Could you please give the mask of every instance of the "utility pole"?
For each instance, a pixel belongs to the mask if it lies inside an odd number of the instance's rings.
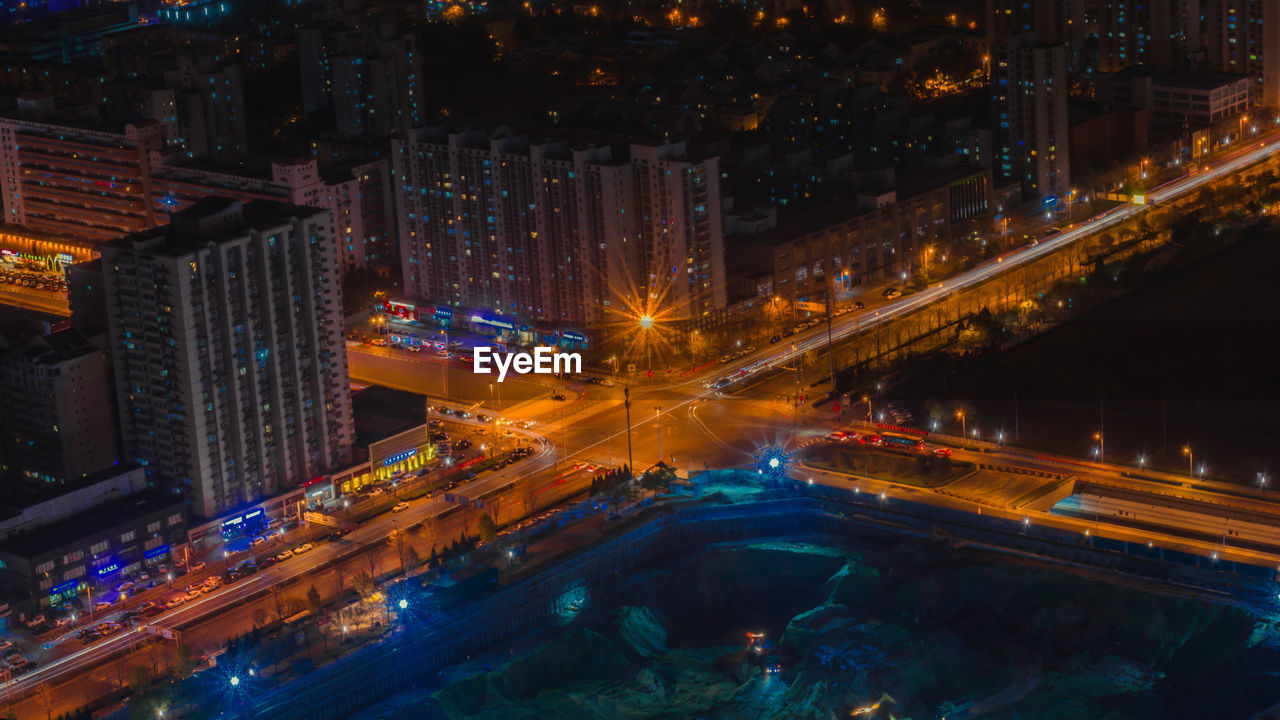
[[[630,416],[630,409],[631,405],[630,396],[630,391],[629,387],[624,387],[624,406],[626,413],[627,439],[628,457],[628,470],[634,475],[634,468],[632,452],[631,421]]]
[[[828,273],[827,285],[826,312],[829,366],[831,385],[831,394],[834,399],[836,392],[836,376],[833,345],[832,318],[833,311],[832,304],[834,290],[831,273]]]
[[[657,439],[658,459],[661,463],[663,458],[662,449],[661,424],[661,406],[655,406],[655,416],[657,432]]]

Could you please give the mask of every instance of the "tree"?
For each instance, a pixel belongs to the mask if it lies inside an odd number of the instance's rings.
[[[138,692],[144,688],[150,683],[151,675],[147,667],[143,665],[135,665],[130,669],[129,682],[129,686],[132,692]]]
[[[644,474],[640,480],[641,487],[656,494],[669,488],[678,478],[674,469],[664,463],[660,462]]]
[[[373,595],[376,590],[376,585],[372,577],[368,572],[362,571],[353,578],[353,586],[362,599],[367,599]]]
[[[275,610],[277,622],[282,622],[286,616],[286,599],[283,588],[278,585],[273,584],[267,588]]]
[[[54,692],[52,686],[47,682],[43,682],[37,686],[34,693],[37,704],[45,711],[47,720],[52,720],[52,711],[54,704]]]
[[[688,347],[691,358],[696,362],[704,357],[709,347],[709,342],[705,334],[698,330],[694,330],[689,334]]]
[[[388,537],[388,542],[394,550],[399,561],[401,572],[405,572],[407,550],[411,547],[405,530],[397,528],[392,530]]]
[[[175,651],[175,659],[174,663],[175,671],[180,678],[186,677],[194,667],[193,656],[193,651],[189,645],[184,643],[178,645]]]
[[[265,626],[269,621],[269,616],[266,610],[262,608],[258,608],[254,610],[252,618],[253,626],[256,629]]]
[[[496,535],[497,529],[496,524],[492,517],[486,513],[480,517],[477,523],[478,532],[481,540],[485,542],[493,540]]]
[[[422,559],[417,551],[414,547],[410,546],[407,550],[405,558],[404,569],[404,573],[408,575],[415,571],[422,563]]]
[[[320,595],[315,585],[311,585],[306,592],[306,604],[309,611],[314,614],[318,614],[323,607],[323,603]]]

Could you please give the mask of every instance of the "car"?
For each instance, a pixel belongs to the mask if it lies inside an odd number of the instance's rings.
[[[468,439],[463,439],[456,441],[453,445],[454,450],[459,451],[469,449],[472,445],[472,441]]]
[[[275,560],[278,562],[286,560],[292,557],[294,553],[292,549],[286,549],[280,553],[275,556]]]
[[[933,450],[933,454],[938,457],[945,457],[950,458],[952,455],[952,451],[950,448],[942,447],[938,447]]]
[[[166,603],[166,607],[171,609],[177,607],[186,602],[187,598],[185,594],[175,594],[168,599]]]
[[[255,547],[267,543],[270,539],[266,536],[255,536],[251,541],[251,547]]]
[[[293,549],[295,555],[303,554],[311,550],[314,546],[310,543],[306,543]]]
[[[827,440],[842,442],[849,439],[849,433],[842,431],[834,431],[827,435]]]
[[[0,642],[0,655],[4,655],[9,654],[11,650],[15,649],[14,643],[10,641]]]
[[[379,337],[375,338],[371,341],[371,345],[380,347],[384,347],[388,345],[388,342],[385,338]]]
[[[563,401],[567,400],[567,396],[562,393],[556,393],[551,396],[551,400],[559,401]]]
[[[161,613],[167,608],[163,606],[152,604],[154,606],[141,611],[142,617],[152,617]]]
[[[265,569],[279,562],[276,556],[268,556],[258,561],[258,567],[261,569]]]
[[[770,338],[769,342],[772,344],[776,344],[782,340],[782,336],[776,334]]]
[[[431,419],[428,424],[429,429],[434,430],[440,429],[444,423],[438,419]]]
[[[110,609],[112,607],[112,603],[107,601],[99,601],[94,603],[93,607],[93,611],[98,612]]]
[[[446,407],[439,407],[435,409],[441,414],[448,416],[453,414],[453,409]]]
[[[599,383],[601,387],[614,387],[615,383],[609,379],[602,379]]]
[[[126,592],[134,586],[134,582],[126,580],[118,584],[114,588],[116,592]]]
[[[468,419],[472,417],[471,413],[465,410],[458,410],[454,412],[456,416],[463,419]]]
[[[55,627],[60,628],[70,624],[72,621],[70,616],[61,616],[56,618],[54,622]]]
[[[887,288],[883,293],[884,298],[892,300],[902,296],[901,289],[896,288]]]
[[[193,599],[201,595],[204,589],[203,587],[192,586],[187,589],[186,593],[186,597],[188,600]]]
[[[137,613],[145,613],[157,607],[157,604],[153,601],[148,601],[143,603],[137,607]]]
[[[486,414],[480,414],[476,416],[476,421],[483,423],[490,423],[493,419],[492,417]]]
[[[188,573],[194,573],[199,572],[205,568],[205,562],[196,562],[188,567]]]
[[[391,510],[394,514],[408,509],[411,505],[406,501],[401,501],[394,506]]]

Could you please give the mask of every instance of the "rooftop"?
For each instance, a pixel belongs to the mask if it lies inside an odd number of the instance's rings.
[[[198,248],[243,237],[250,230],[268,230],[297,218],[303,218],[325,213],[322,209],[299,207],[285,203],[259,200],[247,203],[230,198],[214,196],[205,198],[188,208],[175,214],[170,224],[107,242],[104,247],[126,250],[135,250],[154,255],[183,256]]]
[[[162,493],[158,491],[144,491],[107,502],[24,535],[19,536],[0,546],[0,553],[27,558],[36,557],[59,549],[79,539],[99,535],[105,531],[127,524],[138,518],[168,509],[179,510],[186,504],[182,496]]]

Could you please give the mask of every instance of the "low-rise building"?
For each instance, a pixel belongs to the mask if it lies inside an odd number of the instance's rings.
[[[895,190],[860,194],[857,208],[851,208],[848,203],[837,203],[809,212],[763,235],[740,240],[742,253],[766,251],[759,254],[764,268],[773,276],[767,287],[770,294],[788,301],[819,301],[826,297],[828,279],[840,290],[912,272],[924,262],[921,253],[931,245],[939,247],[950,242],[953,225],[987,214],[992,205],[991,170],[958,168],[910,178],[896,184]]]
[[[114,589],[119,583],[144,571],[154,574],[157,565],[168,562],[171,548],[186,540],[185,502],[181,495],[144,491],[108,501],[30,532],[11,537],[0,546],[0,587],[22,599],[17,606],[19,614],[28,616],[80,597],[82,603],[117,600],[120,595]]]

